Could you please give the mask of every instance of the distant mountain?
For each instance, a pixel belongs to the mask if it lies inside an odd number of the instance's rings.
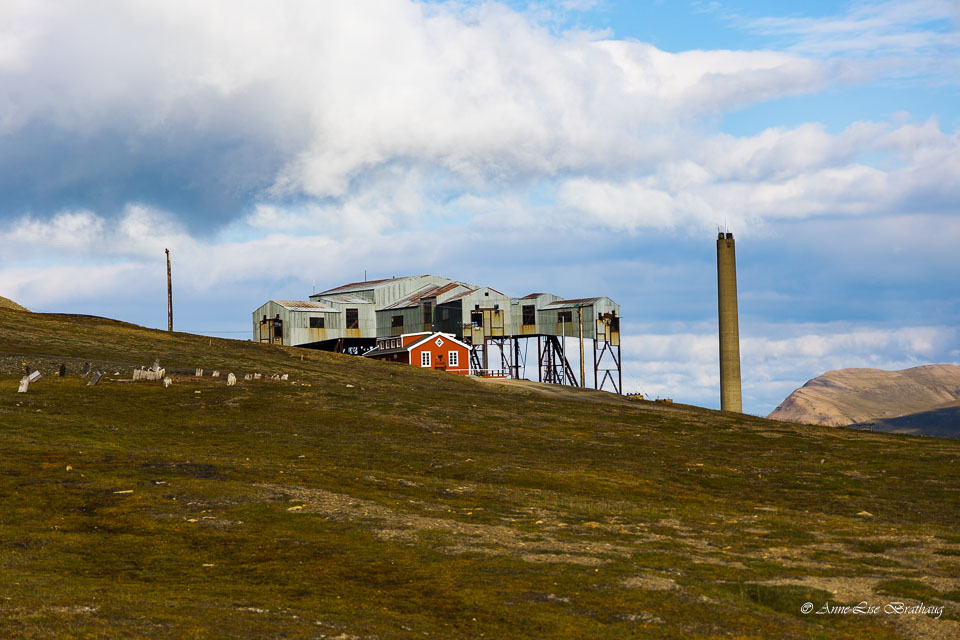
[[[9,309],[21,311],[29,311],[29,310],[13,301],[4,297],[0,296],[0,309]]]
[[[788,396],[767,418],[783,421],[834,426],[843,426],[855,423],[886,421],[891,418],[935,412],[960,402],[960,366],[943,364],[921,366],[899,371],[887,371],[876,369],[856,368],[831,371],[811,380]],[[954,414],[947,411],[927,417],[937,422]]]
[[[960,404],[899,417],[876,420],[871,428],[875,431],[894,433],[916,434],[950,438],[960,438]]]

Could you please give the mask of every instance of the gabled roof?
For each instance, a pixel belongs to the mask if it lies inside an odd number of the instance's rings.
[[[407,276],[350,283],[320,292],[318,295],[353,292],[373,289],[377,287],[388,283],[417,278],[424,277],[422,274],[418,276]]]
[[[418,306],[424,298],[439,298],[446,293],[453,291],[464,286],[462,283],[454,282],[441,285],[427,285],[391,304],[383,307],[379,310],[390,310],[414,307]]]
[[[435,338],[440,337],[449,342],[452,342],[469,350],[470,346],[456,339],[452,334],[439,332],[435,332],[425,336],[421,339],[411,343],[406,346],[405,350],[409,351],[427,342],[433,341]]]
[[[279,300],[270,300],[288,310],[293,311],[319,312],[330,313],[338,313],[341,311],[325,306],[319,302],[307,301]]]

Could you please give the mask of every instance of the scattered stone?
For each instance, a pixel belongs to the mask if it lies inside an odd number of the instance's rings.
[[[288,374],[282,374],[284,375],[280,376],[280,380],[284,380],[284,381],[288,380]]]
[[[218,370],[214,370],[212,374],[212,377],[218,377],[220,376],[220,372]]]
[[[636,614],[626,614],[620,617],[626,621],[642,622],[652,624],[663,624],[664,620],[658,616],[647,612],[640,612]]]
[[[96,371],[93,375],[87,385],[88,386],[94,386],[98,384],[102,378],[105,372],[101,371]]]
[[[250,373],[244,375],[244,380],[250,381],[249,380],[253,379],[253,377]]]
[[[230,372],[227,377],[227,385],[230,386],[234,386],[236,383],[236,377],[234,373]]]
[[[261,377],[262,377],[260,373],[256,373],[254,374],[253,375],[254,379],[261,379]]]
[[[165,388],[169,388],[172,384],[172,379],[169,377],[164,377],[163,381],[164,387]]]
[[[115,494],[133,494],[135,490],[120,490],[112,492]]]
[[[299,511],[303,509],[305,505],[294,505],[296,506],[292,506],[287,509],[289,511]]]
[[[856,514],[857,516],[866,517],[871,517],[874,515],[873,514],[864,510],[862,510]]]
[[[348,388],[354,388],[354,386],[355,385],[349,384],[344,385]]]
[[[195,372],[195,377],[202,377],[203,375],[203,369],[198,367]]]
[[[68,471],[72,471],[73,469],[74,468],[70,465],[66,465],[65,470]]]

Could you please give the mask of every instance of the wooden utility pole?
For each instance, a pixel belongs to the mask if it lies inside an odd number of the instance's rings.
[[[170,253],[169,249],[165,249],[167,268],[168,300],[168,331],[173,332],[173,319],[172,296],[172,289],[171,268]]]

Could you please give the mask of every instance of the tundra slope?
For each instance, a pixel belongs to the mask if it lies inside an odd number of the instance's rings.
[[[0,311],[0,521],[0,637],[575,638],[708,638],[719,637],[834,638],[957,637],[960,608],[960,443],[782,423],[679,405],[654,405],[597,392],[541,393],[537,385],[484,384],[448,374],[320,352],[156,331],[106,319]],[[802,614],[804,602],[854,604],[863,600],[941,607],[940,614],[858,616]],[[157,359],[174,375],[175,384],[121,382],[132,368]],[[195,367],[237,373],[290,374],[290,380],[242,380],[232,388],[222,378],[192,378]],[[24,394],[15,393],[23,361],[47,373]],[[109,374],[93,388],[77,374],[85,361]],[[52,375],[62,361],[67,377]]]

